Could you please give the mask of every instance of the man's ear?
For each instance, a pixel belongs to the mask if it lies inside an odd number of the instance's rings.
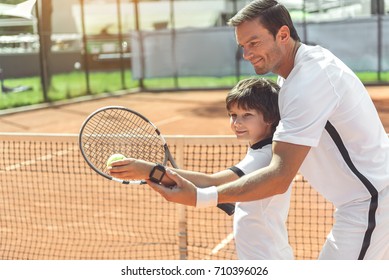
[[[277,34],[277,39],[282,43],[286,43],[290,38],[290,31],[288,26],[284,25],[279,29],[279,30]]]

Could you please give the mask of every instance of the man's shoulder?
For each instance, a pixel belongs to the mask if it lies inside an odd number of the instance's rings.
[[[296,57],[296,63],[297,63],[301,61],[307,62],[305,61],[314,61],[320,59],[322,59],[329,56],[333,57],[333,54],[325,48],[321,46],[317,45],[309,45],[301,44],[301,45],[298,50]]]
[[[300,87],[308,81],[320,81],[327,78],[327,71],[322,71],[331,68],[331,72],[339,70],[340,71],[338,60],[331,52],[324,48],[320,46],[310,46],[302,44],[299,49],[295,59],[295,64],[293,69],[290,75],[287,80],[293,80],[293,85]],[[336,66],[335,68],[330,66]],[[308,86],[312,86],[311,84]]]

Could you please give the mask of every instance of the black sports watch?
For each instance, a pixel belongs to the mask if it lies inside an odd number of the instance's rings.
[[[150,173],[149,175],[149,179],[154,182],[156,183],[160,183],[166,172],[166,170],[164,166],[160,164],[157,163],[153,168]]]

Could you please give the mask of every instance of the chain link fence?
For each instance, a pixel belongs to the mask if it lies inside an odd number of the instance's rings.
[[[37,0],[30,18],[0,17],[0,71],[3,93],[9,88],[11,93],[16,87],[6,87],[12,80],[33,77],[38,79],[35,85],[45,102],[82,95],[133,89],[149,90],[154,89],[211,88],[227,88],[233,86],[241,77],[255,74],[250,64],[243,60],[236,45],[233,28],[227,26],[228,19],[250,1],[228,0],[168,0],[162,1],[116,0],[95,1],[87,0]],[[290,11],[302,41],[309,44],[320,44],[333,52],[356,72],[368,75],[364,83],[389,84],[389,0],[280,0]],[[15,5],[29,1],[8,0]]]

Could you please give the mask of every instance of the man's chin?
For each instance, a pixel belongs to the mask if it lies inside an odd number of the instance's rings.
[[[256,68],[254,68],[256,74],[259,75],[265,75],[270,73],[270,71],[267,71],[261,68],[262,69]]]

